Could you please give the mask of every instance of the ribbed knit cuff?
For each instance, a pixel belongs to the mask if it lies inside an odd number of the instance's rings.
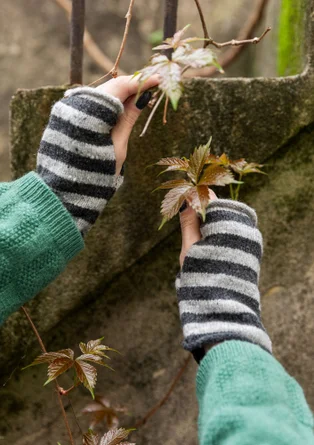
[[[82,237],[76,226],[74,220],[57,197],[41,178],[36,173],[32,172],[14,182],[14,186],[18,195],[24,200],[32,204],[42,222],[46,225],[59,250],[64,257],[65,262],[69,262],[72,258],[84,248],[84,242]]]
[[[122,103],[119,99],[115,97],[110,94],[103,92],[101,92],[97,89],[90,87],[79,87],[67,90],[64,95],[65,98],[68,98],[72,96],[79,95],[85,95],[98,100],[105,106],[110,106],[114,109],[112,110],[119,115],[123,113],[124,108]]]

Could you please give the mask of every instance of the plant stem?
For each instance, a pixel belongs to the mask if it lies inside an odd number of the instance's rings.
[[[254,30],[260,22],[264,14],[265,9],[269,1],[270,0],[259,0],[257,5],[239,33],[237,40],[241,41],[250,39]],[[232,46],[218,59],[219,65],[223,68],[228,67],[241,53],[245,48],[244,44],[239,46]],[[189,74],[185,77],[195,77],[199,76],[204,77],[210,77],[214,75],[217,71],[217,67],[209,67],[196,70],[194,70]]]
[[[165,95],[164,91],[160,96],[158,100],[151,111],[151,112],[146,123],[142,132],[140,135],[140,137],[143,137],[145,134],[155,113],[157,110],[162,100]]]
[[[118,68],[123,52],[125,48],[126,42],[128,35],[132,16],[132,12],[135,0],[130,0],[129,8],[125,17],[126,19],[126,23],[124,33],[119,51],[119,52],[113,67],[107,74],[99,78],[90,84],[90,86],[95,84],[107,77],[107,76],[112,75],[114,78],[118,76]]]
[[[247,44],[257,44],[265,37],[267,33],[271,31],[271,27],[268,27],[263,33],[260,37],[255,37],[251,39],[237,40],[233,39],[229,41],[221,43],[219,43],[211,39],[208,42],[208,44],[212,45],[219,49],[229,46],[241,46]]]
[[[164,125],[167,124],[167,114],[169,101],[169,97],[167,95],[164,107],[163,122]]]
[[[234,196],[234,200],[238,201],[239,197],[240,188],[242,184],[239,183],[236,188]],[[242,179],[242,174],[240,174],[239,177],[239,181],[243,180]]]
[[[204,17],[204,16],[199,0],[194,0],[196,4],[200,17],[200,19],[202,24],[204,36],[204,39],[206,39],[204,42],[204,48],[206,48],[209,44],[209,39],[210,41],[209,35]]]
[[[150,409],[144,417],[136,423],[135,428],[139,428],[139,427],[144,425],[166,402],[186,369],[192,358],[192,357],[191,353],[186,359],[173,380],[171,385],[169,389],[162,399],[151,409]]]
[[[233,184],[230,184],[229,189],[230,187],[230,196],[233,201],[234,199],[234,195]]]
[[[59,403],[63,418],[69,438],[71,445],[75,445],[70,427],[64,407],[60,393],[60,387],[57,381],[58,380],[55,380],[56,390]],[[24,313],[34,333],[43,352],[43,353],[47,353],[47,351],[38,331],[32,320],[28,311],[23,305],[21,309]]]

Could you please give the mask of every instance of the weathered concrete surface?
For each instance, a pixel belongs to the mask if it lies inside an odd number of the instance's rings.
[[[144,168],[163,156],[190,153],[195,145],[206,142],[212,134],[214,149],[218,152],[223,149],[236,158],[242,156],[257,161],[265,160],[287,141],[314,120],[314,96],[308,93],[312,87],[312,78],[307,74],[295,77],[282,79],[244,79],[210,80],[200,79],[186,83],[186,92],[178,112],[170,114],[168,126],[162,126],[160,113],[144,138],[137,138],[144,119],[141,120],[134,133],[128,159],[125,184],[112,201],[87,239],[85,251],[72,262],[64,273],[31,303],[32,314],[41,332],[45,332],[54,326],[66,313],[83,304],[98,297],[115,275],[131,265],[174,229],[176,222],[170,223],[161,233],[156,230],[159,219],[159,195],[149,193],[157,185],[154,170]],[[19,91],[13,100],[11,108],[12,118],[12,177],[18,177],[35,167],[37,147],[50,110],[51,103],[62,95],[62,87],[29,91]],[[21,314],[14,314],[0,331],[3,339],[0,355],[0,361],[6,361],[9,369],[19,349],[27,343],[28,328]],[[57,300],[56,295],[63,295]]]
[[[68,346],[73,347],[83,340],[104,336],[106,343],[122,351],[124,355],[115,357],[112,362],[116,373],[99,370],[98,391],[117,403],[122,403],[130,409],[131,417],[122,417],[123,425],[131,426],[163,396],[185,357],[180,348],[181,333],[173,281],[178,268],[177,262],[180,246],[180,233],[177,230],[140,260],[113,280],[99,295],[97,301],[85,306],[64,319],[55,329],[44,337],[50,349],[54,350]],[[275,354],[286,368],[302,384],[309,402],[314,409],[314,392],[312,377],[314,346],[312,341],[314,302],[314,239],[312,230],[314,217],[314,124],[302,131],[267,162],[269,176],[255,178],[244,187],[242,198],[257,209],[260,225],[264,238],[265,248],[261,280],[261,287],[264,322],[273,340]],[[5,435],[8,445],[31,445],[35,439],[38,445],[54,445],[58,439],[63,443],[64,437],[60,427],[61,420],[48,387],[39,391],[38,385],[45,380],[44,369],[32,368],[22,372],[18,369],[2,391],[6,403],[0,412],[0,434]],[[138,443],[154,443],[168,445],[183,443],[193,445],[197,444],[195,423],[197,412],[194,385],[195,366],[192,362],[168,403],[133,437]],[[71,397],[76,413],[89,401],[89,394],[83,390],[79,390]],[[39,351],[36,347],[27,350],[27,363]],[[7,403],[16,414],[7,416]],[[87,428],[87,420],[80,418],[82,425]],[[24,437],[18,441],[22,429]],[[79,434],[73,422],[77,439]]]

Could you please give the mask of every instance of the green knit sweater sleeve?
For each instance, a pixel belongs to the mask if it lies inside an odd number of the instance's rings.
[[[37,174],[32,172],[17,180],[10,183],[4,183],[0,185],[0,326],[5,319],[52,281],[64,269],[66,265],[84,246],[82,237],[76,226],[74,221],[61,202],[53,192]]]
[[[301,388],[295,380],[291,378],[275,358],[260,347],[250,343],[239,341],[226,341],[211,349],[201,362],[197,378],[197,393],[199,404],[199,445],[249,445],[256,444],[279,445],[314,444],[313,427],[313,418]]]

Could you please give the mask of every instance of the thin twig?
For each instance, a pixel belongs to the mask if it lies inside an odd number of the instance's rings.
[[[265,9],[268,3],[268,0],[259,0],[259,2],[254,10],[241,30],[236,40],[240,41],[243,40],[248,40],[252,35],[255,29],[260,22],[263,17]],[[226,51],[218,60],[219,64],[222,68],[227,68],[241,53],[244,49],[246,45],[242,45],[238,46],[233,46]],[[193,70],[184,77],[210,77],[217,73],[217,67],[209,67],[196,70]]]
[[[70,406],[74,417],[77,425],[79,429],[82,436],[84,435],[84,432],[82,430],[77,417],[73,406],[70,398],[68,394],[67,396],[69,403]]]
[[[251,39],[237,40],[233,39],[229,41],[221,43],[215,42],[211,37],[207,43],[216,47],[220,49],[229,46],[240,46],[248,44],[257,44],[265,37],[267,33],[271,31],[271,27],[268,27],[263,33],[260,37],[255,37]]]
[[[136,423],[135,427],[136,429],[142,426],[166,403],[170,396],[172,392],[181,378],[192,358],[192,357],[191,353],[186,359],[173,380],[171,385],[169,389],[162,399],[151,409],[150,409],[144,417]]]
[[[60,387],[57,381],[58,380],[55,380],[56,390],[59,403],[63,418],[69,438],[71,445],[75,445],[70,427],[64,407],[60,393]],[[21,309],[24,313],[34,333],[43,352],[43,353],[47,353],[47,351],[38,331],[31,318],[27,309],[23,306],[22,305]]]
[[[210,39],[206,24],[204,16],[199,0],[194,0],[196,4],[199,14],[202,25],[204,35],[204,39],[207,39],[205,40],[204,41],[204,48],[205,48],[209,45],[209,41]]]
[[[126,23],[123,37],[119,52],[113,67],[112,68],[107,74],[99,78],[90,84],[90,86],[95,84],[102,80],[110,75],[114,78],[118,76],[118,68],[123,52],[124,51],[127,39],[132,16],[132,12],[135,0],[130,0],[129,8],[125,17],[126,19]]]
[[[103,52],[99,47],[85,25],[84,40],[84,46],[86,51],[93,60],[100,68],[106,72],[111,70],[113,65],[113,61],[107,56]],[[66,13],[68,20],[70,20],[71,14],[72,5],[70,0],[54,0]],[[122,75],[127,74],[121,69],[119,69],[119,74]]]
[[[162,100],[165,95],[164,91],[160,96],[158,100],[155,104],[151,111],[151,112],[143,129],[142,134],[141,132],[140,137],[143,137],[145,134],[155,113],[157,110]]]
[[[169,101],[169,97],[167,95],[164,107],[163,122],[164,125],[167,124],[167,114]]]

